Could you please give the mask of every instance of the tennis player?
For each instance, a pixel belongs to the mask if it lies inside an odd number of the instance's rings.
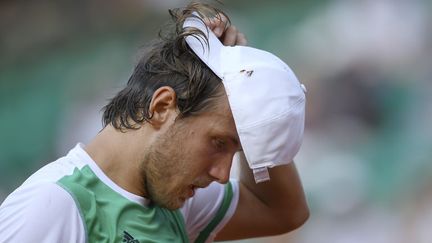
[[[170,11],[174,23],[136,66],[126,85],[104,108],[103,119],[104,128],[87,144],[78,143],[68,154],[38,170],[5,199],[0,208],[0,242],[211,242],[215,240],[231,240],[282,234],[296,229],[307,220],[309,213],[303,189],[293,159],[300,147],[304,125],[305,93],[303,87],[287,65],[271,53],[246,46],[246,37],[231,24],[226,14],[208,5],[193,3],[184,8]],[[239,158],[240,179],[229,179],[234,157]]]

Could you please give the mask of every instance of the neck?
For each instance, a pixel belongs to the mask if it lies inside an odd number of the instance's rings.
[[[141,171],[142,170],[141,165],[146,149],[147,145],[142,143],[143,139],[138,139],[142,131],[138,130],[128,130],[125,132],[121,132],[110,125],[108,125],[84,148],[89,155],[109,178],[122,188],[134,194],[141,196],[146,196],[144,184]],[[137,142],[141,140],[141,144]]]

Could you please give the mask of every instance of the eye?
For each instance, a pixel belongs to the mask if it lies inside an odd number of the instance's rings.
[[[217,138],[215,138],[214,140],[213,138],[213,143],[218,150],[224,150],[226,146],[226,144],[225,140]]]

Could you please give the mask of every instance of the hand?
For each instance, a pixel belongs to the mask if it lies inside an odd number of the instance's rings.
[[[204,20],[205,24],[209,27],[220,40],[224,45],[228,46],[243,45],[247,45],[247,40],[244,34],[238,31],[236,27],[233,25],[226,27],[228,21],[225,15],[219,14],[219,15],[213,18]]]

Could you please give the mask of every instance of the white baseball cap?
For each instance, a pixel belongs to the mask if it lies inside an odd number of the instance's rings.
[[[254,48],[243,46],[224,46],[213,33],[195,13],[195,16],[187,18],[184,23],[183,28],[193,27],[201,30],[207,38],[208,42],[202,35],[194,35],[186,37],[187,43],[193,51],[223,82],[245,157],[254,174],[256,183],[270,179],[267,168],[290,163],[299,150],[302,142],[305,117],[305,87],[300,83],[288,65],[271,53]]]

